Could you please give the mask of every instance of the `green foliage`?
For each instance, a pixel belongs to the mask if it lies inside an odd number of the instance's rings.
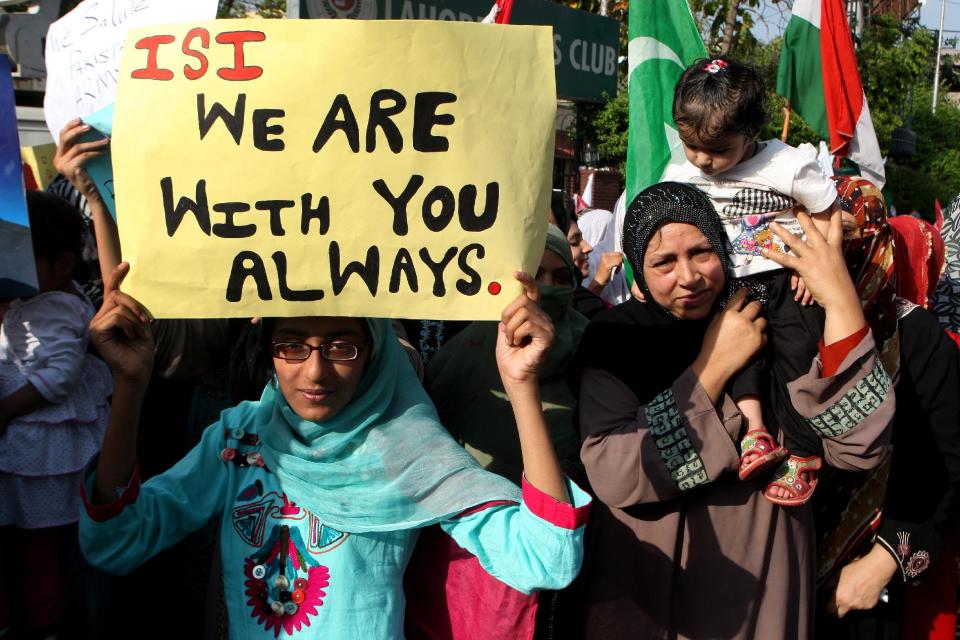
[[[941,83],[950,91],[960,91],[960,57],[952,55],[946,55],[941,57],[940,74]]]
[[[581,107],[586,130],[584,136],[593,141],[599,152],[601,165],[616,167],[624,177],[628,140],[628,95],[626,91],[621,91],[617,97],[601,105],[592,106],[585,109]]]
[[[218,18],[240,18],[254,16],[265,18],[282,18],[286,16],[286,0],[220,0],[217,14]]]
[[[720,53],[729,10],[732,2],[736,4],[736,21],[731,41],[730,54],[739,55],[761,44],[754,35],[752,29],[756,26],[754,16],[760,9],[762,4],[761,0],[687,0],[708,52],[715,54]],[[772,4],[778,4],[783,0],[771,0]]]
[[[936,44],[932,34],[924,29],[917,29],[908,34],[903,33],[895,19],[888,16],[878,16],[864,31],[860,48],[857,52],[861,77],[881,149],[889,148],[891,132],[903,124],[909,108],[909,98],[912,90],[932,81]]]
[[[931,112],[932,88],[924,87],[916,90],[911,113],[911,127],[917,135],[917,152],[915,156],[901,162],[887,161],[888,191],[899,212],[904,213],[916,210],[931,217],[935,198],[945,205],[960,191],[960,108],[942,97],[938,104],[936,115]]]

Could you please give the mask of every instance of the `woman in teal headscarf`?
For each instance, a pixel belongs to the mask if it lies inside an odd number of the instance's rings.
[[[505,309],[496,344],[497,360],[523,442],[526,479],[522,490],[481,468],[446,433],[386,320],[333,317],[283,318],[265,321],[275,375],[258,402],[241,403],[205,431],[200,444],[170,470],[140,485],[135,458],[137,417],[154,350],[144,308],[117,288],[130,267],[123,263],[107,280],[104,305],[91,324],[91,339],[115,374],[114,407],[101,455],[85,478],[80,533],[82,550],[93,565],[112,573],[124,573],[217,516],[231,638],[344,638],[403,638],[404,595],[401,581],[419,529],[435,523],[477,558],[487,573],[524,592],[567,585],[579,570],[587,497],[563,477],[546,434],[535,375],[553,339],[550,318],[537,306],[538,291],[530,275],[517,274],[526,291]],[[176,615],[178,594],[171,593],[169,602],[156,602],[157,609]],[[183,636],[195,636],[200,630],[183,629]],[[457,619],[450,615],[449,626],[456,631]]]
[[[495,322],[474,322],[441,348],[427,366],[427,388],[436,405],[442,422],[456,439],[487,469],[520,484],[523,468],[520,444],[516,434],[510,401],[504,390],[493,354],[498,332]],[[585,317],[573,309],[573,297],[578,285],[577,273],[568,241],[563,232],[549,224],[546,244],[536,278],[540,291],[540,306],[550,317],[555,328],[554,344],[539,370],[540,395],[550,437],[565,472],[580,483],[585,479],[579,459],[580,438],[573,422],[576,401],[566,382],[566,370],[588,321]]]

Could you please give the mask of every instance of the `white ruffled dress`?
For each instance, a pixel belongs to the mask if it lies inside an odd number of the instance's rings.
[[[6,397],[30,382],[50,403],[46,407],[11,421],[0,438],[0,526],[11,525],[30,529],[65,525],[78,520],[80,509],[79,487],[83,468],[101,446],[109,415],[109,399],[112,389],[112,376],[106,364],[88,353],[88,326],[95,310],[88,300],[77,295],[58,291],[45,293],[13,303],[4,316],[0,336],[0,397]]]

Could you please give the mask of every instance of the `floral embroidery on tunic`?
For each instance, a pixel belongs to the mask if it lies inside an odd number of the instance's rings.
[[[890,380],[878,358],[870,372],[859,381],[831,406],[817,416],[807,419],[808,424],[823,437],[834,437],[842,435],[864,420],[879,408],[889,391]]]
[[[317,517],[288,499],[286,495],[275,491],[264,494],[262,481],[258,479],[241,491],[237,497],[238,506],[231,511],[234,530],[245,543],[259,549],[244,560],[245,592],[248,597],[247,605],[251,607],[251,616],[277,637],[282,629],[289,636],[312,623],[311,619],[323,604],[330,578],[330,570],[311,557],[337,549],[350,535],[323,525]]]
[[[652,400],[645,409],[645,416],[659,452],[672,478],[680,490],[685,491],[709,482],[702,460],[692,445],[677,406],[671,389],[667,389]]]
[[[904,570],[904,572],[908,578],[915,578],[930,566],[930,557],[928,552],[920,550],[914,553],[906,563]]]

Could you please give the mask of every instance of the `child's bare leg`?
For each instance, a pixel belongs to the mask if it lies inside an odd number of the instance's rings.
[[[746,432],[758,430],[768,432],[763,420],[761,404],[759,397],[754,395],[747,395],[738,398],[735,402],[742,415],[743,419],[746,424]],[[751,463],[760,456],[760,452],[755,452],[746,455],[741,462],[746,465]]]

